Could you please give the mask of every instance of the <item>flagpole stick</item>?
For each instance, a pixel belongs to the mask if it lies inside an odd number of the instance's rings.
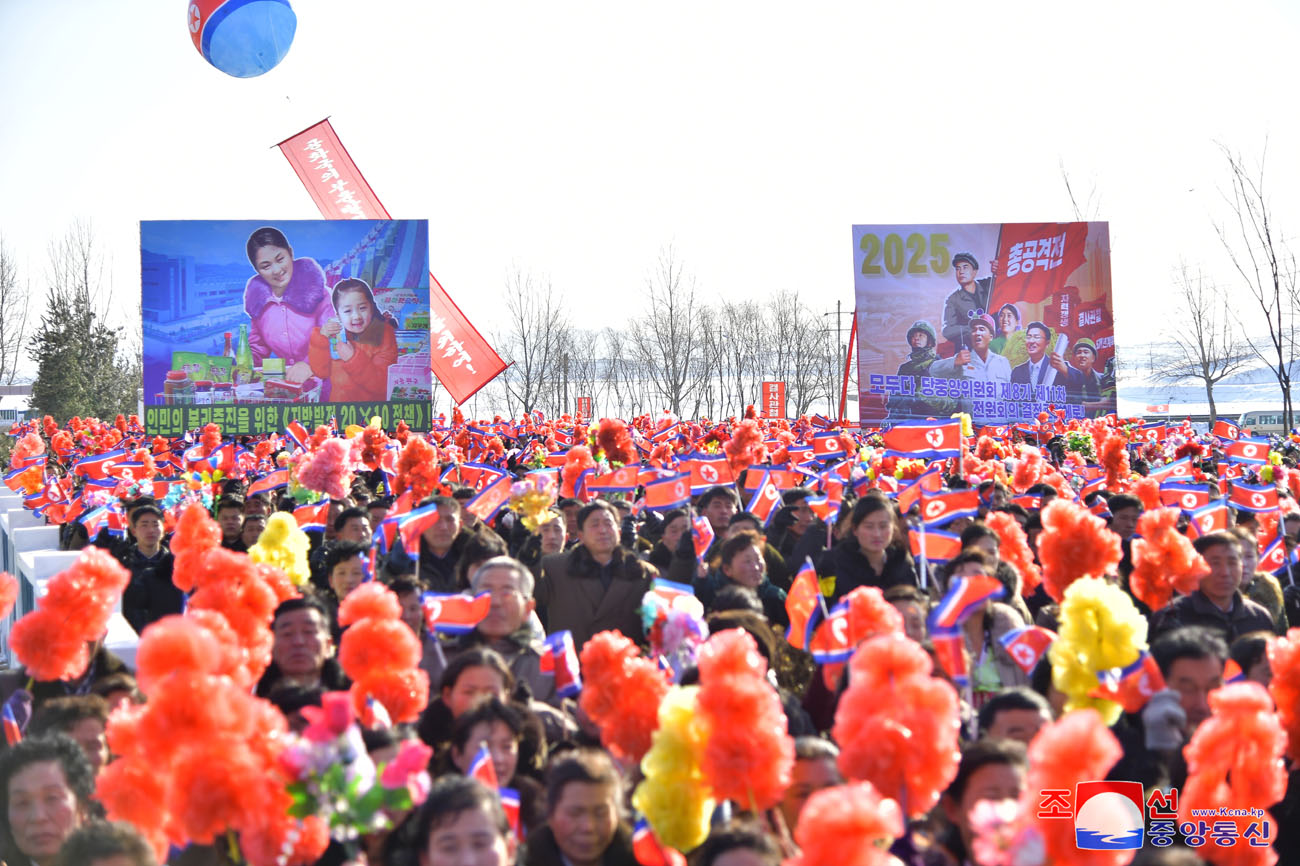
[[[924,592],[928,592],[928,564],[926,554],[926,546],[925,523],[924,516],[919,521],[919,531],[921,539],[920,552],[920,589]]]

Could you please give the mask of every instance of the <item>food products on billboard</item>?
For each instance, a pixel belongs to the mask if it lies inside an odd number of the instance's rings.
[[[194,403],[201,405],[210,405],[213,401],[213,382],[209,380],[198,380],[193,383],[194,387]]]
[[[183,370],[170,370],[165,375],[164,388],[165,402],[169,404],[189,404],[194,402],[194,384],[187,372]]]
[[[238,385],[251,383],[253,379],[253,360],[249,340],[248,324],[240,324],[239,329],[238,345],[236,350],[233,381]]]
[[[208,379],[209,356],[205,353],[186,351],[173,351],[171,369],[175,371],[183,371],[189,376],[191,380]]]
[[[208,378],[212,380],[214,384],[219,383],[228,383],[232,382],[233,364],[233,357],[208,355]]]

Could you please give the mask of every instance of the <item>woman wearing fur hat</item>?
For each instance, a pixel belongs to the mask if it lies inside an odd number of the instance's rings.
[[[324,326],[333,314],[329,293],[326,289],[324,272],[315,260],[308,257],[294,259],[292,249],[283,233],[272,227],[262,227],[253,232],[247,243],[247,255],[257,273],[248,280],[245,291],[245,310],[251,321],[250,347],[256,363],[271,355],[285,360],[285,379],[291,382],[304,382],[313,375],[307,354],[312,329]]]

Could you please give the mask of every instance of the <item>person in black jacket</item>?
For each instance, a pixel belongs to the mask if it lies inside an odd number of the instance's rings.
[[[179,614],[183,611],[184,595],[173,583],[173,556],[163,543],[163,513],[156,505],[142,505],[130,513],[130,524],[135,543],[124,551],[121,562],[132,574],[122,599],[122,612],[128,622],[137,633],[142,633],[147,625],[169,614]]]
[[[858,586],[875,586],[883,590],[896,585],[918,585],[915,567],[910,552],[895,540],[895,531],[899,518],[894,503],[874,489],[856,501],[851,514],[849,536],[825,553],[817,567],[822,578],[834,577],[834,588],[827,598],[827,604],[833,604]]]

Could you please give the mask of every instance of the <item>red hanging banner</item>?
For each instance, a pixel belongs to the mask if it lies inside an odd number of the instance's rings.
[[[326,119],[278,144],[325,219],[387,219],[391,218],[355,164]],[[457,404],[463,403],[505,369],[507,365],[461,311],[434,276],[430,273],[430,347],[432,372],[444,386]]]

